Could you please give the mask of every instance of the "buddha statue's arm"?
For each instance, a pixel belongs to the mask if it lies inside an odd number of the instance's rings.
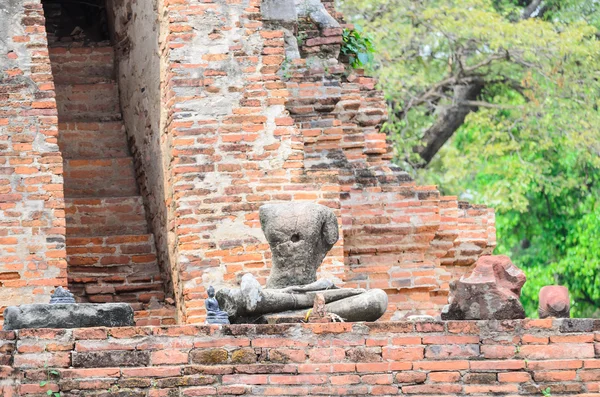
[[[321,291],[325,290],[338,289],[331,280],[327,279],[320,279],[310,284],[299,286],[291,286],[281,289],[276,290],[274,291],[285,293],[304,293],[316,291]]]

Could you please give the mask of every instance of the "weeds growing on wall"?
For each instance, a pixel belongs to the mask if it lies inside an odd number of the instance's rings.
[[[366,68],[372,63],[375,50],[371,39],[369,35],[365,34],[359,26],[356,26],[355,29],[350,30],[348,29],[344,29],[343,34],[343,41],[341,49],[341,53],[349,58],[350,65],[354,68]]]
[[[47,364],[45,364],[46,374],[46,380],[40,381],[39,386],[43,388],[44,387],[48,385],[48,383],[52,381],[52,376],[60,376],[59,372],[55,370],[50,369]],[[46,395],[52,397],[61,397],[61,393],[59,392],[54,392],[53,390],[49,389],[47,390],[46,391]]]

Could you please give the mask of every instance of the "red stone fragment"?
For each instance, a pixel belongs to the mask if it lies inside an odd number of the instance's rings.
[[[540,318],[556,317],[557,318],[570,318],[570,301],[568,289],[563,286],[551,285],[553,286],[546,286],[541,289],[539,293],[539,305],[538,312]]]
[[[513,264],[507,256],[482,256],[476,263],[474,269],[469,277],[463,277],[457,281],[453,281],[450,286],[450,304],[445,306],[441,314],[443,320],[447,320],[518,319],[525,318],[525,312],[519,299],[522,287],[526,280],[525,274]]]

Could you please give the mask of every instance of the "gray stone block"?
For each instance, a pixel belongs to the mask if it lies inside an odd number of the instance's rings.
[[[297,21],[297,12],[295,2],[295,0],[263,0],[261,4],[261,12],[264,20],[288,22]]]
[[[562,321],[559,328],[561,333],[568,333],[589,332],[593,332],[594,328],[594,319],[562,319]]]
[[[32,328],[61,328],[108,327],[134,326],[134,313],[132,307],[125,303],[108,303],[106,304],[35,304],[7,307],[4,312],[4,327],[4,331]]]
[[[72,356],[72,366],[76,368],[95,368],[118,367],[144,367],[150,364],[150,351],[98,351],[96,352],[74,352]]]

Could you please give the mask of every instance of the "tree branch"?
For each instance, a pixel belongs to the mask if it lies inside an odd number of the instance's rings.
[[[477,110],[477,106],[467,103],[474,100],[480,95],[484,85],[484,81],[482,80],[467,85],[455,86],[453,100],[452,104],[448,106],[440,106],[437,110],[437,116],[435,122],[425,133],[423,137],[423,144],[412,149],[424,160],[418,167],[425,167],[445,143],[463,123],[469,112]]]
[[[507,105],[495,104],[478,100],[485,86],[504,82],[517,91],[526,98],[523,88],[520,84],[506,77],[499,79],[487,76],[479,71],[497,62],[511,62],[526,68],[539,69],[537,66],[525,61],[518,54],[505,49],[497,52],[476,64],[469,66],[464,66],[464,47],[460,46],[453,55],[457,68],[451,67],[451,75],[438,82],[421,94],[411,98],[401,107],[395,102],[390,103],[396,117],[403,120],[412,108],[427,104],[435,110],[435,122],[425,132],[422,139],[422,144],[413,148],[414,152],[419,154],[423,162],[416,167],[426,167],[440,149],[462,124],[469,113],[483,107],[497,109],[517,109],[522,107]],[[544,0],[532,0],[520,16],[522,20],[540,16],[545,8]],[[449,91],[453,92],[450,105],[437,105],[445,98],[449,97],[445,94]],[[445,32],[440,32],[451,42],[455,41],[453,37]],[[428,26],[432,32],[440,29],[433,26]],[[425,20],[420,22],[426,24]]]
[[[524,107],[517,105],[495,104],[483,101],[471,100],[465,100],[461,102],[460,101],[459,105],[468,106],[479,108],[480,107],[498,109],[521,109]]]
[[[523,11],[523,12],[520,19],[525,20],[542,14],[542,12],[541,12],[544,7],[544,1],[542,0],[533,0]]]

